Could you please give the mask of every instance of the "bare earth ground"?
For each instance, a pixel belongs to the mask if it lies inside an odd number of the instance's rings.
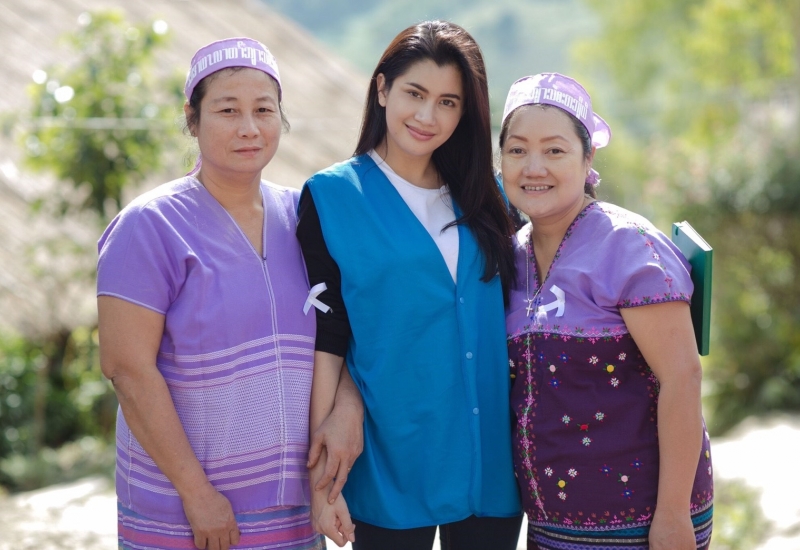
[[[800,467],[800,418],[783,416],[761,421],[747,421],[730,436],[711,442],[716,479],[743,479],[748,485],[761,491],[760,504],[765,515],[772,523],[769,539],[757,550],[800,550]],[[73,483],[57,485],[34,491],[0,498],[0,550],[116,550],[116,502],[111,480],[100,477],[88,477]],[[518,548],[525,549],[524,524]],[[336,549],[336,545],[329,541],[328,549]]]

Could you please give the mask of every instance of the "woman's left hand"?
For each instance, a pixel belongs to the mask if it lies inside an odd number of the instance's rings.
[[[649,550],[693,550],[697,548],[694,530],[689,510],[675,511],[665,508],[657,508],[650,528],[649,539]]]
[[[620,309],[621,314],[630,333],[660,384],[657,413],[658,417],[659,479],[657,501],[649,538],[651,550],[695,550],[696,544],[689,506],[704,435],[701,408],[701,387],[702,371],[696,347],[689,305],[680,301]]]

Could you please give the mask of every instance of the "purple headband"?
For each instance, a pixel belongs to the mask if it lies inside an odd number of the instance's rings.
[[[205,77],[222,69],[233,67],[247,67],[260,70],[270,76],[278,83],[279,99],[282,93],[279,73],[276,60],[265,45],[253,39],[242,37],[236,37],[213,42],[199,49],[192,58],[190,69],[187,75],[184,91],[187,100],[191,100],[192,93],[197,84]]]
[[[525,77],[516,81],[510,88],[505,105],[502,121],[504,123],[510,114],[520,106],[534,104],[549,104],[560,108],[576,117],[587,128],[592,140],[592,145],[598,148],[604,147],[610,142],[611,134],[609,126],[601,117],[593,112],[590,96],[582,86],[572,78],[556,73],[542,73],[537,75]]]
[[[279,73],[276,60],[266,46],[260,42],[246,37],[236,37],[213,42],[199,49],[192,58],[184,89],[185,96],[189,102],[193,92],[198,83],[204,78],[220,70],[233,67],[244,67],[258,69],[271,77],[278,83],[279,100],[281,99],[282,91]],[[193,176],[199,172],[202,164],[202,157],[199,153],[193,169],[186,175]]]

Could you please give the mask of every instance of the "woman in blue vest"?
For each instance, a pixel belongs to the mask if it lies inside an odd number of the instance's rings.
[[[339,375],[344,361],[364,399],[364,450],[349,473],[342,467],[337,475],[339,485],[349,476],[341,496],[327,490],[329,477],[323,477],[324,459],[319,461],[311,474],[315,487],[312,522],[339,543],[355,540],[354,549],[431,549],[438,525],[443,547],[458,549],[516,549],[521,519],[519,498],[512,466],[503,295],[515,275],[510,241],[513,228],[493,175],[488,94],[485,69],[479,47],[463,27],[433,20],[403,30],[387,48],[372,76],[360,135],[354,156],[311,177],[302,192],[297,232],[307,264],[318,320],[311,416],[312,432],[330,412]]]

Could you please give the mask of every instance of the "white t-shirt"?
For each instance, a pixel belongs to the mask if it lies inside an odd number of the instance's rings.
[[[445,226],[456,219],[448,186],[443,186],[438,189],[429,189],[416,186],[401,177],[373,150],[368,153],[398,192],[413,213],[431,236],[439,249],[454,281],[457,281],[457,269],[459,245],[458,230],[456,226],[452,226],[442,231]]]

